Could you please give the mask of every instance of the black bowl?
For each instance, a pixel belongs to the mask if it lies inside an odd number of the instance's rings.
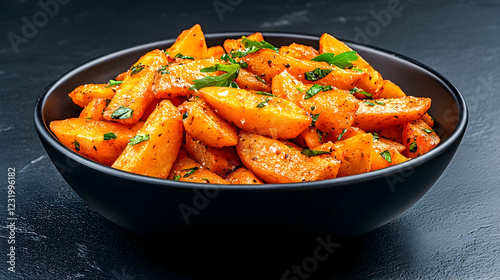
[[[104,83],[126,69],[147,51],[157,48],[164,49],[172,44],[175,38],[143,45],[110,54],[84,64],[67,73],[44,90],[37,101],[34,112],[35,127],[44,146],[53,163],[70,186],[94,209],[108,219],[137,233],[148,235],[183,229],[191,229],[224,226],[243,226],[301,230],[328,233],[343,237],[355,237],[388,223],[406,211],[424,195],[437,180],[450,162],[465,132],[468,118],[465,101],[456,88],[435,71],[407,57],[388,51],[351,42],[346,42],[386,78],[394,81],[409,95],[431,97],[433,102],[430,111],[436,122],[435,129],[443,141],[437,148],[415,159],[387,168],[359,175],[314,182],[254,186],[246,185],[218,185],[187,183],[142,176],[110,168],[80,156],[61,144],[48,129],[49,122],[77,116],[80,110],[66,95],[79,85],[89,83]],[[318,47],[319,37],[309,35],[274,33],[264,33],[265,39],[276,46],[287,45],[294,42]],[[205,35],[209,46],[222,44],[226,38],[237,38],[248,33],[219,33]]]

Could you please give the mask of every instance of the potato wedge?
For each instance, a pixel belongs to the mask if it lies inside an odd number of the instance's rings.
[[[238,39],[226,39],[223,45],[223,46],[225,50],[228,54],[232,52],[237,50],[241,51],[245,49],[244,43],[243,45],[242,43],[242,39],[240,38]],[[260,41],[264,40],[263,35],[259,32],[247,36],[247,39],[254,41]]]
[[[204,58],[213,58],[218,59],[223,55],[226,53],[223,47],[219,45],[215,46],[213,46],[207,49],[207,51],[204,56]]]
[[[398,98],[405,97],[406,95],[401,89],[401,88],[389,80],[384,80],[382,86],[380,90],[375,98]]]
[[[384,98],[372,101],[359,101],[360,105],[355,117],[353,125],[358,127],[366,131],[370,131],[401,124],[421,118],[431,106],[431,99],[422,97],[405,96],[400,98]]]
[[[80,86],[68,94],[69,96],[75,104],[83,108],[91,101],[96,98],[112,99],[115,94],[116,87],[111,87],[107,84],[86,84],[81,86]]]
[[[312,85],[306,85],[298,80],[285,70],[279,74],[272,78],[272,93],[277,96],[291,101],[299,105],[301,100],[303,100],[306,93]]]
[[[182,31],[174,43],[167,51],[172,58],[179,54],[186,56],[190,56],[195,59],[199,59],[205,56],[207,52],[207,47],[205,37],[199,24],[197,24],[189,29]]]
[[[315,57],[319,55],[319,52],[315,49],[313,47],[301,44],[293,43],[287,46],[283,46],[279,48],[279,53],[285,55],[298,59],[305,60],[310,60]]]
[[[229,184],[229,182],[225,180],[221,177],[205,168],[204,168],[198,163],[194,160],[188,157],[185,150],[181,149],[168,177],[170,179],[178,181],[191,182],[198,183],[225,184]]]
[[[111,167],[138,174],[161,178],[167,178],[176,159],[178,151],[181,145],[183,134],[182,117],[177,108],[168,100],[162,100],[148,118],[143,127],[139,130],[134,138],[142,138],[137,141],[128,145]]]
[[[154,79],[159,67],[167,63],[167,58],[165,53],[157,49],[147,53],[138,60],[131,68],[128,72],[128,74],[118,88],[114,96],[104,112],[104,119],[111,120],[126,124],[133,124],[140,120],[148,106],[154,99],[154,95],[152,89]]]
[[[409,159],[405,157],[397,151],[391,150],[385,150],[380,152],[373,150],[371,156],[371,169],[372,171],[377,170],[398,164],[404,162],[408,160]],[[384,155],[385,157],[381,156]]]
[[[415,121],[406,123],[403,126],[402,138],[403,144],[407,147],[403,154],[407,157],[411,159],[428,152],[438,145],[440,142],[440,138],[424,120],[420,119]]]
[[[322,144],[323,137],[323,132],[315,127],[311,126],[307,128],[293,140],[296,144],[302,147],[314,148]]]
[[[79,116],[79,118],[96,120],[101,121],[105,120],[103,116],[103,113],[106,106],[109,101],[109,99],[99,98],[95,98],[84,107]]]
[[[239,74],[235,81],[238,85],[241,88],[247,90],[270,92],[271,90],[271,86],[262,79],[261,79],[256,75],[247,71],[244,69],[239,69]]]
[[[306,128],[311,124],[311,117],[306,114],[303,110],[292,102],[278,97],[273,97],[252,93],[242,89],[237,89],[225,87],[206,87],[198,91],[201,96],[221,117],[227,120],[231,120],[235,125],[242,129],[274,138],[284,139],[295,138]]]
[[[232,184],[263,184],[265,183],[261,180],[254,174],[249,170],[243,167],[240,167],[229,174],[226,178],[227,181]]]
[[[206,104],[202,98],[196,98],[192,100],[184,102],[178,109],[183,113],[183,123],[186,133],[195,139],[199,140],[205,144],[212,147],[219,148],[231,146],[236,146],[238,139],[238,128],[218,115]]]
[[[51,130],[62,144],[81,155],[100,163],[109,166],[116,160],[125,148],[129,141],[143,125],[142,121],[133,126],[128,126],[117,123],[105,121],[99,121],[80,118],[71,118],[58,121],[53,121],[49,124]]]
[[[322,158],[318,156],[309,157],[301,153],[301,150],[289,147],[280,141],[272,139],[253,133],[241,130],[239,142],[236,148],[241,160],[245,167],[267,183],[287,183],[296,182],[313,181],[334,178],[336,177],[340,162],[333,158]]]

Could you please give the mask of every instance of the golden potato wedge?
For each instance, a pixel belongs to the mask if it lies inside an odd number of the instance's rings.
[[[91,101],[96,98],[112,99],[115,94],[116,86],[111,87],[107,84],[86,84],[81,86],[80,86],[68,94],[69,96],[75,104],[83,108]]]
[[[229,174],[226,178],[227,181],[232,184],[263,184],[265,183],[261,180],[254,174],[249,170],[243,167],[240,167]]]
[[[198,23],[189,29],[182,31],[172,46],[166,50],[172,58],[179,54],[192,57],[195,59],[199,59],[203,57],[207,54],[207,47],[205,37],[200,25]]]
[[[172,168],[168,178],[173,180],[186,182],[220,184],[229,184],[229,182],[225,180],[221,177],[214,173],[203,167],[198,163],[192,159],[188,157],[186,151],[182,149],[180,149],[178,156]]]
[[[100,121],[105,120],[103,116],[103,113],[106,106],[109,101],[109,99],[99,98],[95,98],[87,104],[81,112],[79,116],[79,118],[96,120]]]

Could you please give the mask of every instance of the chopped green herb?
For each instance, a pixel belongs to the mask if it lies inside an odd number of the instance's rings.
[[[170,53],[168,51],[164,50],[163,52],[168,55],[170,55]]]
[[[431,129],[424,128],[424,130],[423,128],[424,132],[428,133],[432,133],[435,131]]]
[[[336,55],[332,53],[323,53],[318,56],[314,57],[316,58],[311,59],[311,61],[322,61],[326,62],[331,65],[334,65],[340,68],[344,69],[353,67],[352,61],[358,60],[358,56],[357,56],[355,51],[349,51]]]
[[[364,104],[366,104],[370,106],[375,106],[375,104],[373,102],[369,101],[364,101]]]
[[[316,81],[322,78],[323,78],[331,72],[333,70],[327,69],[323,69],[317,68],[314,70],[309,72],[305,72],[305,79],[311,81]]]
[[[315,126],[315,123],[320,115],[321,114],[315,114],[310,117],[312,117],[312,121],[311,126]]]
[[[209,179],[205,177],[201,179],[205,181],[208,183],[210,183]]]
[[[181,53],[177,53],[174,57],[177,58],[188,59],[193,60],[195,59],[191,56],[182,55]]]
[[[237,64],[228,64],[230,65],[224,64],[218,64],[200,69],[200,72],[205,73],[207,73],[219,71],[229,72],[238,71],[240,68],[241,67]]]
[[[124,106],[121,106],[111,114],[111,118],[114,119],[126,119],[131,118],[133,114],[133,110],[129,108]]]
[[[323,132],[321,130],[317,129],[316,132],[319,138],[319,141],[322,142],[323,136]]]
[[[260,76],[256,75],[255,74],[255,78],[261,82],[265,84],[268,84],[264,81],[266,80],[263,80]]]
[[[385,103],[377,100],[374,100],[375,103],[381,105],[387,105]]]
[[[327,91],[332,89],[332,85],[324,86],[316,84],[314,84],[306,93],[304,97],[304,99],[308,99],[312,97],[321,91]]]
[[[352,94],[357,93],[365,95],[365,96],[370,98],[374,95],[369,93],[368,93],[365,91],[359,89],[355,87],[356,88],[351,89],[350,92]]]
[[[141,63],[138,64],[133,66],[132,66],[130,70],[131,70],[131,74],[130,74],[131,76],[138,73],[144,69],[145,65]]]
[[[173,177],[173,180],[177,180],[176,181],[180,180],[182,176],[181,175],[177,175]]]
[[[189,171],[182,177],[186,178],[195,173],[197,169],[198,170],[199,168],[197,167],[192,167],[194,168],[188,169]]]
[[[109,84],[105,87],[109,87],[116,86],[122,84],[123,81],[109,80]]]
[[[340,141],[342,137],[343,137],[347,130],[347,128],[344,128],[341,134],[338,136],[337,141]]]
[[[361,72],[365,72],[363,70],[357,67],[354,67],[350,69],[356,71]]]
[[[108,106],[111,101],[111,99],[107,99],[105,100],[106,104],[106,108]]]
[[[262,102],[261,102],[255,107],[260,108],[261,108],[267,105],[268,105],[268,101],[272,100],[270,99],[272,98],[266,98],[266,100]]]
[[[231,51],[230,55],[234,58],[240,58],[252,53],[254,53],[261,49],[270,49],[277,52],[280,50],[271,44],[263,40],[261,41],[257,41],[249,40],[247,37],[243,36],[241,41],[244,45],[245,46],[245,50],[241,51],[235,50]]]
[[[303,92],[305,90],[299,87],[295,88],[301,92]]]
[[[76,140],[75,140],[71,143],[73,143],[76,151],[80,151],[80,143]]]
[[[227,54],[223,54],[220,58],[220,59],[233,64],[239,64],[242,69],[246,69],[248,67],[248,63],[247,63],[243,61],[237,61]]]
[[[194,84],[188,89],[192,90],[197,90],[206,87],[214,86],[229,87],[238,88],[237,84],[233,81],[238,77],[240,66],[237,64],[232,64],[228,65],[222,64],[218,64],[214,66],[203,68],[199,71],[204,72],[226,71],[227,73],[218,76],[209,76],[199,79],[193,80]]]
[[[93,118],[89,117],[84,118],[90,120]]]
[[[418,147],[417,146],[417,141],[416,143],[415,141],[411,143],[409,147],[409,152],[414,153],[416,152]]]
[[[379,133],[374,132],[370,133],[373,135],[373,142],[379,141],[377,140],[380,138],[378,134]]]
[[[188,112],[184,112],[182,116],[183,118],[184,121],[188,116],[189,115]]]
[[[256,92],[253,92],[256,94],[268,96],[272,97],[276,97],[277,96],[269,93],[268,93],[260,91]]]
[[[317,108],[314,106],[312,106],[310,107],[311,111],[313,111]]]
[[[317,150],[313,150],[306,148],[301,151],[301,153],[309,157],[316,156],[323,154],[331,154],[331,153],[327,151]]]
[[[106,140],[117,139],[117,135],[115,133],[111,132],[109,133],[105,133],[103,137],[105,141]]]
[[[392,163],[392,160],[390,152],[387,150],[384,151],[379,154],[387,161],[391,163]]]
[[[169,66],[162,66],[160,67],[159,67],[157,71],[161,74],[170,74],[170,70],[169,72],[167,67]]]
[[[145,134],[143,135],[135,135],[133,138],[129,139],[129,141],[128,145],[130,145],[132,146],[140,143],[144,141],[146,141],[150,139],[149,134]]]

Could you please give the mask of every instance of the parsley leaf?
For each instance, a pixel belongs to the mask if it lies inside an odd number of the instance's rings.
[[[248,63],[247,63],[243,61],[237,61],[227,54],[223,54],[220,58],[220,59],[233,64],[239,64],[242,69],[246,69],[248,67]]]
[[[261,82],[265,84],[267,84],[264,79],[263,80],[260,76],[256,75],[255,74],[255,78]]]
[[[331,85],[325,86],[320,85],[316,84],[314,84],[306,93],[304,97],[304,99],[308,99],[313,97],[315,95],[321,91],[325,91],[332,90],[333,88]]]
[[[141,63],[139,63],[139,64],[132,66],[130,70],[131,70],[131,72],[130,76],[131,76],[140,72],[144,69],[145,65]]]
[[[109,80],[109,84],[105,87],[110,87],[119,85],[124,81]]]
[[[263,40],[261,41],[256,41],[250,40],[245,36],[243,36],[241,40],[245,47],[245,50],[242,51],[236,50],[231,51],[230,55],[234,58],[240,58],[252,53],[254,53],[262,49],[270,49],[277,52],[280,50],[271,44]]]
[[[385,103],[377,100],[374,100],[375,103],[381,105],[387,105]]]
[[[188,59],[193,60],[195,59],[191,56],[182,55],[181,53],[177,53],[174,57],[177,58]]]
[[[319,138],[319,142],[322,142],[323,136],[323,132],[321,130],[317,129],[316,128],[316,132]]]
[[[365,95],[365,96],[370,98],[374,95],[369,93],[368,93],[365,91],[359,89],[355,87],[356,88],[351,89],[349,92],[352,94],[357,93]]]
[[[354,67],[350,69],[356,71],[361,72],[365,72],[363,70],[357,67]]]
[[[391,163],[392,163],[392,160],[390,152],[387,150],[384,151],[379,154],[387,161]]]
[[[417,144],[415,141],[411,143],[409,147],[409,152],[414,153],[416,152],[418,147],[417,148]]]
[[[238,88],[237,84],[233,81],[238,77],[240,66],[237,64],[232,64],[228,65],[224,64],[219,64],[209,67],[202,68],[200,71],[205,72],[226,71],[227,73],[217,76],[209,76],[199,79],[193,80],[194,84],[188,89],[192,90],[197,90],[206,87],[214,86]]]
[[[313,150],[306,148],[301,151],[301,153],[309,157],[316,156],[323,154],[331,154],[331,153],[327,151],[317,150]]]
[[[114,119],[126,119],[131,118],[133,114],[133,110],[129,108],[124,106],[121,106],[111,114],[111,118]]]
[[[353,67],[353,64],[350,62],[357,60],[358,58],[355,51],[349,51],[336,55],[332,53],[323,53],[319,55],[312,59],[310,60],[313,61],[322,61],[326,62],[331,65],[334,65],[340,68],[344,69]]]
[[[331,72],[333,70],[327,69],[323,69],[317,68],[314,70],[309,72],[305,72],[305,79],[311,81],[316,81],[322,78],[323,78]]]
[[[117,139],[117,135],[115,133],[111,132],[110,133],[106,133],[103,135],[103,139],[106,140]]]
[[[230,72],[237,71],[241,68],[240,67],[238,64],[218,64],[200,69],[200,72],[205,73],[210,73],[218,71]]]
[[[143,135],[135,135],[133,138],[129,139],[129,141],[128,145],[132,145],[131,146],[135,145],[144,141],[146,141],[150,139],[149,134],[145,134]]]

